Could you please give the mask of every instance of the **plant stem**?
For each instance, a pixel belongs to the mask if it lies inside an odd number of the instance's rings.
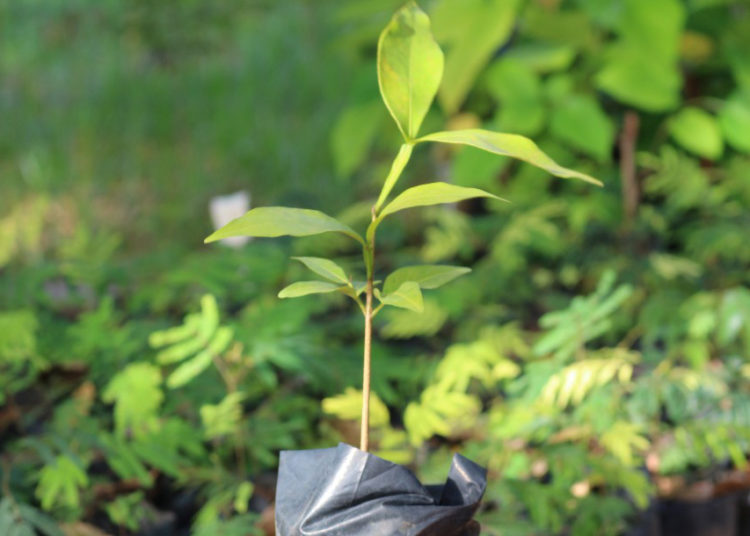
[[[360,449],[367,452],[369,448],[369,411],[370,395],[371,373],[372,328],[373,306],[372,308],[373,292],[373,277],[371,272],[367,278],[366,299],[364,317],[365,324],[364,331],[363,381],[362,392],[362,407],[361,426]]]
[[[369,448],[369,415],[371,380],[372,323],[372,319],[384,304],[380,304],[374,314],[373,306],[374,268],[375,238],[376,229],[379,222],[378,215],[380,209],[398,180],[411,156],[414,142],[408,139],[401,147],[394,161],[378,198],[371,210],[372,219],[366,233],[365,242],[363,246],[363,254],[367,273],[366,302],[363,311],[365,324],[364,329],[364,346],[361,426],[360,449],[366,453]]]
[[[623,210],[626,228],[630,228],[636,215],[639,202],[639,187],[636,172],[635,153],[640,120],[638,115],[634,111],[629,111],[625,113],[623,129],[620,138],[620,167],[622,186]]]

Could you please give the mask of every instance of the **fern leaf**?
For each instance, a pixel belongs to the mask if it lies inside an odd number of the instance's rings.
[[[75,509],[79,507],[80,503],[79,489],[88,486],[88,478],[85,472],[69,457],[61,455],[57,457],[54,464],[44,466],[40,473],[39,480],[36,490],[36,495],[39,499],[44,510],[50,510],[57,504]]]
[[[619,383],[627,383],[632,375],[633,365],[640,358],[638,353],[620,349],[605,349],[594,355],[606,354],[606,357],[597,357],[576,362],[564,368],[551,376],[542,390],[540,400],[545,404],[563,409],[570,405],[579,405],[592,390],[607,384],[616,379]]]
[[[245,394],[241,392],[228,393],[219,403],[214,405],[208,404],[201,406],[200,413],[205,435],[207,439],[214,439],[237,432],[236,431],[242,418],[242,403],[245,398]]]
[[[115,428],[118,434],[123,435],[130,431],[135,435],[142,434],[155,425],[158,410],[164,397],[161,387],[161,374],[158,368],[148,363],[133,363],[112,378],[102,394],[102,399],[108,403],[114,403],[114,410]]]

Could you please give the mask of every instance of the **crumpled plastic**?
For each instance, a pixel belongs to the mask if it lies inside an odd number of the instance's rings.
[[[445,485],[423,486],[409,469],[342,443],[335,448],[281,452],[276,495],[275,516],[276,536],[474,536],[479,534],[479,526],[472,518],[486,489],[486,470],[463,456],[455,454]]]

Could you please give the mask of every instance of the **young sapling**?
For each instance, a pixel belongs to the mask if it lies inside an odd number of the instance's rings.
[[[519,135],[475,129],[441,131],[419,136],[420,127],[438,90],[443,74],[444,56],[431,32],[429,17],[411,0],[395,14],[380,36],[377,48],[377,76],[381,95],[402,136],[403,141],[371,211],[371,220],[363,235],[334,218],[316,210],[275,206],[255,208],[210,235],[205,242],[238,236],[257,237],[306,236],[330,232],[340,233],[354,240],[362,250],[365,280],[357,281],[333,260],[317,257],[295,257],[322,280],[296,281],[279,292],[279,298],[290,298],[323,293],[340,292],[356,302],[364,318],[362,404],[360,450],[369,450],[369,411],[372,353],[372,319],[386,306],[421,312],[423,308],[422,291],[439,287],[471,270],[465,267],[436,265],[422,265],[400,268],[388,275],[380,287],[375,282],[376,231],[385,218],[406,209],[456,202],[473,198],[502,199],[486,191],[442,182],[431,182],[408,188],[389,201],[390,196],[417,145],[432,142],[472,146],[489,152],[522,160],[561,178],[573,178],[600,185],[599,181],[585,174],[562,167],[543,152],[528,138]]]

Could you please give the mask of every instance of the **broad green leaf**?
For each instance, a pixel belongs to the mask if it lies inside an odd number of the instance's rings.
[[[444,143],[468,145],[490,152],[519,159],[541,168],[552,174],[562,178],[575,178],[598,185],[602,185],[600,181],[590,176],[561,166],[540,150],[532,140],[520,135],[493,132],[480,129],[468,129],[466,130],[442,131],[419,138],[417,142],[431,141]]]
[[[349,279],[343,269],[336,263],[328,259],[316,257],[293,257],[293,259],[300,261],[308,268],[319,275],[331,281],[348,285],[350,284]]]
[[[399,288],[392,292],[384,295],[380,293],[379,289],[375,289],[375,296],[384,304],[411,310],[417,312],[423,312],[423,300],[419,285],[412,281],[406,281]]]
[[[381,118],[384,112],[378,100],[362,104],[350,106],[342,112],[333,128],[331,135],[331,150],[337,174],[341,178],[348,178],[363,163],[374,140],[381,122]]]
[[[377,219],[381,220],[386,216],[405,209],[416,207],[458,202],[467,199],[483,197],[506,201],[501,198],[480,189],[463,187],[441,182],[434,182],[413,187],[406,190],[399,195],[385,207]]]
[[[351,228],[335,219],[317,210],[282,207],[260,207],[251,210],[243,216],[234,220],[218,230],[205,239],[206,243],[234,236],[268,237],[291,236],[306,236],[329,232],[338,232],[349,236],[362,243],[362,238]]]
[[[620,101],[650,112],[667,111],[679,104],[682,77],[679,67],[679,49],[685,17],[685,8],[680,0],[630,0],[623,4],[623,11],[618,21],[619,38],[605,53],[605,64],[596,76],[597,86]]]
[[[409,140],[417,136],[421,124],[439,87],[442,76],[444,59],[442,52],[432,36],[429,18],[412,0],[396,13],[381,34],[378,42],[377,59],[378,80],[382,97],[387,107],[405,138]]]
[[[592,25],[590,17],[580,9],[562,9],[558,6],[554,7],[538,2],[531,2],[526,7],[523,14],[523,33],[526,38],[530,38],[535,42],[547,42],[570,46],[580,50],[587,51],[598,46],[597,31]]]
[[[523,64],[528,68],[535,72],[542,73],[567,70],[575,58],[576,54],[575,48],[571,46],[553,44],[542,42],[532,42],[534,43],[515,45],[507,52],[506,57],[510,60],[514,60]]]
[[[161,373],[158,368],[148,363],[132,363],[114,376],[106,387],[102,394],[102,399],[108,403],[114,403],[114,411],[115,429],[119,435],[125,435],[129,432],[137,435],[153,423],[156,419],[158,409],[164,397],[161,387]]]
[[[582,151],[595,158],[600,162],[604,162],[610,159],[612,147],[614,143],[615,131],[613,124],[594,98],[581,95],[571,95],[554,106],[551,117],[550,130],[553,135],[571,147]]]
[[[695,107],[686,107],[672,117],[669,123],[669,130],[674,139],[684,148],[702,157],[713,160],[719,158],[723,151],[723,139],[716,119],[706,111]]]
[[[745,352],[750,354],[750,289],[740,286],[725,291],[720,304],[718,313],[716,334],[717,342],[721,345],[728,345],[733,341],[739,338],[744,338],[745,347]]]
[[[328,282],[318,281],[302,281],[298,282],[295,282],[281,290],[278,294],[278,298],[292,298],[304,296],[311,294],[329,293],[336,291],[341,288],[341,285]]]
[[[424,299],[424,310],[420,313],[414,313],[413,311],[393,308],[383,312],[385,323],[378,332],[382,337],[388,339],[408,339],[419,336],[428,337],[435,335],[444,325],[448,319],[449,313],[433,300]]]
[[[535,135],[543,128],[546,117],[546,107],[542,99],[542,91],[539,76],[523,63],[517,60],[503,59],[493,63],[487,71],[484,79],[488,89],[500,104],[494,123],[498,129],[526,135]]]
[[[402,284],[408,281],[412,281],[418,284],[421,289],[433,289],[441,286],[460,276],[471,272],[470,268],[455,266],[431,265],[417,265],[398,269],[391,273],[385,280],[383,288],[383,293],[388,294],[399,288]]]
[[[610,54],[610,62],[597,74],[595,79],[598,87],[619,101],[639,108],[648,112],[660,112],[674,109],[679,103],[682,79],[676,59],[668,62],[661,61],[657,58],[650,57],[639,48],[631,47],[613,49]],[[643,80],[648,80],[647,85]]]
[[[722,33],[724,53],[732,72],[733,77],[740,88],[746,91],[750,91],[750,56],[747,52],[750,48],[750,17],[745,16],[734,24],[730,25]]]
[[[738,93],[730,97],[726,102],[719,113],[719,123],[724,136],[729,144],[736,149],[746,153],[750,153],[750,91],[743,94]]]
[[[451,163],[451,175],[452,183],[461,186],[484,188],[491,188],[497,183],[497,179],[501,172],[511,162],[510,158],[499,156],[467,145],[456,152]]]
[[[457,111],[475,82],[476,77],[493,54],[510,36],[516,17],[519,0],[441,0],[432,13],[434,32],[438,40],[446,46],[445,73],[438,97],[446,113],[450,115]]]

